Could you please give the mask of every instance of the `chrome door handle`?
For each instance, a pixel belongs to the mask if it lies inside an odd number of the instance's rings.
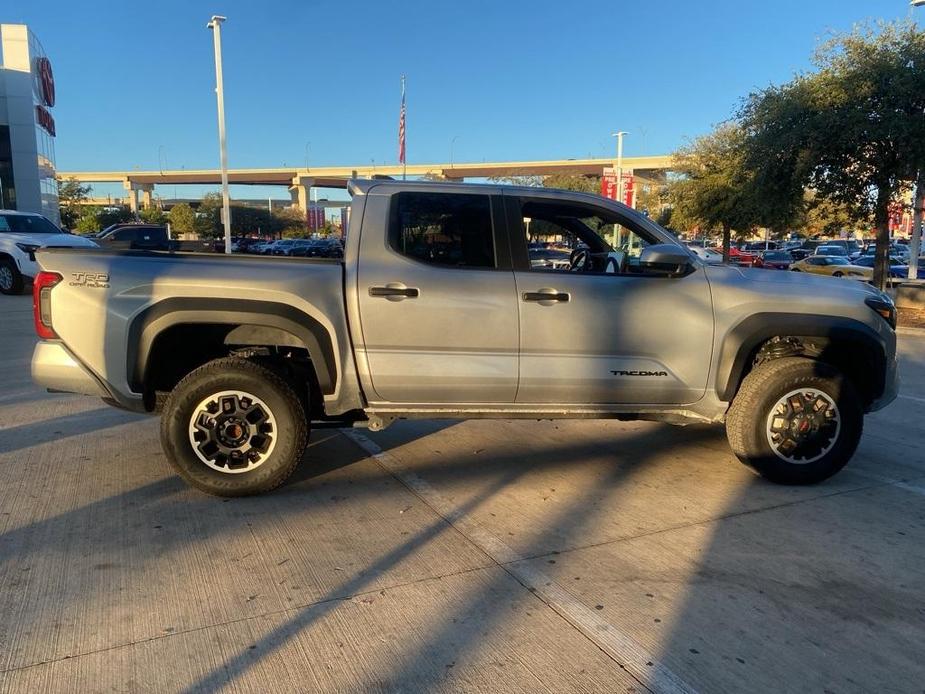
[[[560,302],[568,302],[571,296],[565,292],[561,292],[552,288],[542,288],[535,292],[523,292],[523,301],[528,302],[537,302],[545,305],[549,305]]]
[[[419,295],[419,289],[412,287],[408,287],[401,283],[388,283],[388,285],[368,288],[369,296],[385,298],[391,301],[400,301],[409,298],[417,298]]]

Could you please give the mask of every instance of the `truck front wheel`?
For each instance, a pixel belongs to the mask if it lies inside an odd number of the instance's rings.
[[[168,461],[184,480],[201,491],[218,496],[243,496],[267,492],[281,485],[294,471],[305,449],[309,428],[302,403],[291,387],[273,370],[241,358],[221,358],[208,363],[190,373],[173,389],[164,406],[161,424],[161,443]]]
[[[738,458],[768,480],[783,484],[812,484],[826,479],[838,472],[852,457],[859,443],[863,425],[863,407],[855,388],[836,368],[826,363],[805,358],[787,357],[759,364],[744,380],[730,407],[726,422],[727,436],[732,449]]]

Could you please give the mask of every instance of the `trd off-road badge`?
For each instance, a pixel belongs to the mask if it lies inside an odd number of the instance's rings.
[[[612,370],[609,372],[616,376],[633,376],[656,377],[667,377],[668,373],[664,371],[633,370],[632,370]]]
[[[95,288],[109,288],[109,277],[108,273],[97,273],[75,272],[71,273],[72,279],[69,284],[71,286],[77,286]]]

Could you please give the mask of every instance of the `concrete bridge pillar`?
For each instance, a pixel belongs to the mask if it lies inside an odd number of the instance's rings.
[[[135,215],[137,215],[139,210],[138,189],[130,180],[126,180],[122,182],[124,188],[128,193],[129,207],[131,212]]]
[[[129,208],[133,214],[137,215],[139,210],[139,190],[142,194],[141,208],[147,209],[152,206],[152,196],[154,188],[154,184],[145,184],[135,183],[126,179],[123,183],[124,190],[128,191]]]

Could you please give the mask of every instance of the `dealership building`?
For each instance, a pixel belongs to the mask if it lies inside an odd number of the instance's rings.
[[[55,124],[53,113],[55,102],[55,86],[51,64],[36,36],[23,24],[0,24],[0,208],[41,213],[56,223],[60,223],[55,165]]]

